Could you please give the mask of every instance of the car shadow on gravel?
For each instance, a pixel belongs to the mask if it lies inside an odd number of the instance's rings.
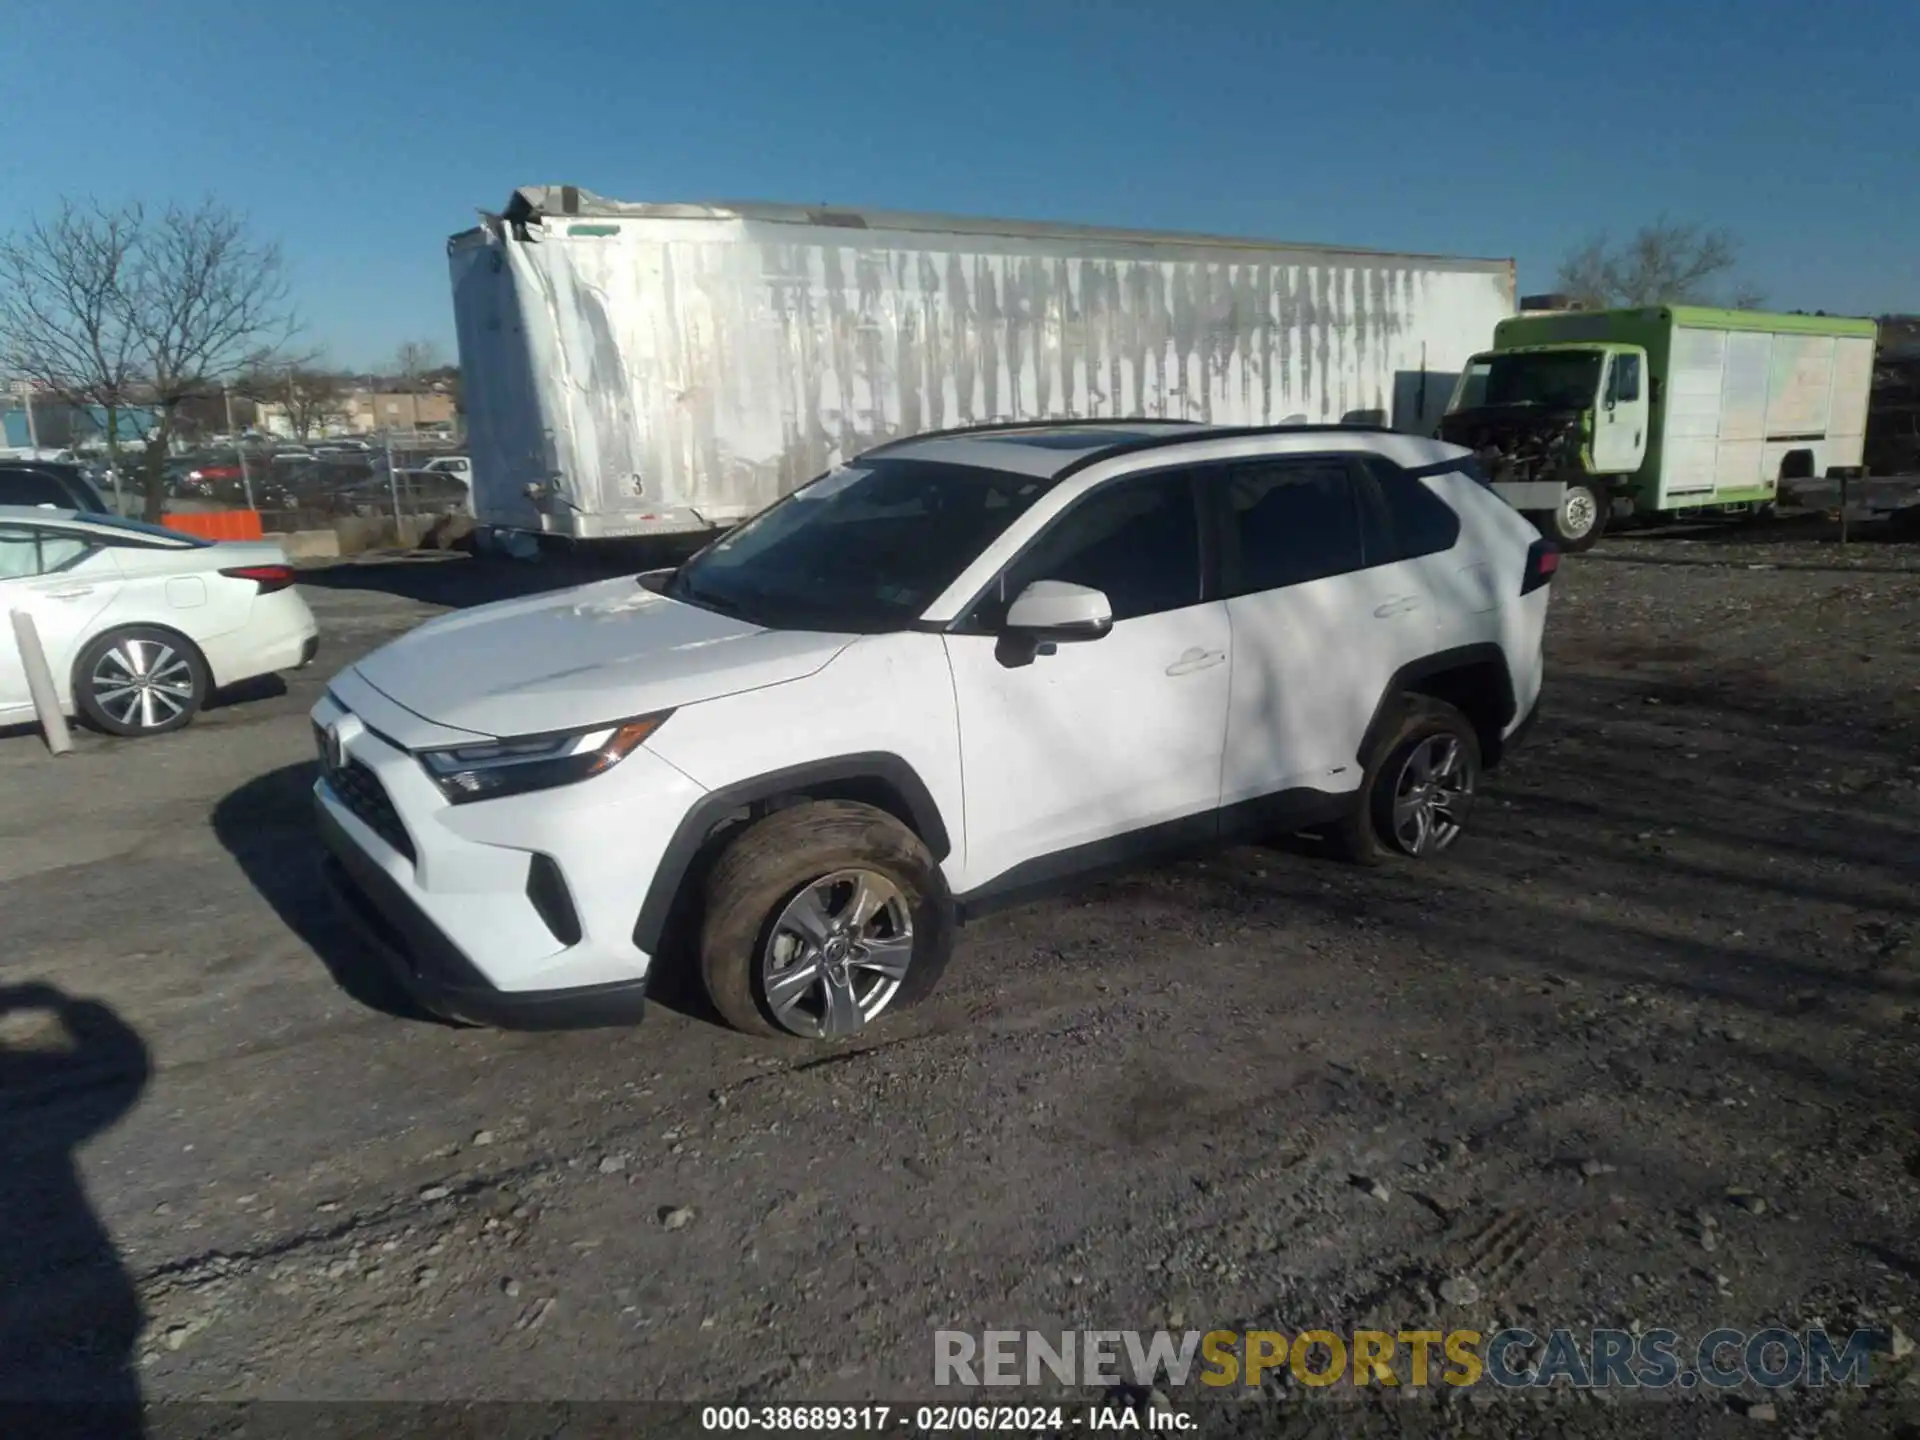
[[[8,1430],[39,1436],[139,1437],[145,1433],[132,1353],[144,1323],[139,1295],[106,1227],[93,1210],[77,1166],[79,1148],[132,1111],[152,1075],[153,1062],[143,1038],[107,1004],[71,996],[50,984],[0,985],[0,1254],[0,1408],[32,1405],[31,1415],[16,1414]]]
[[[338,915],[320,874],[321,851],[311,813],[316,764],[308,762],[280,768],[254,778],[222,798],[213,809],[212,826],[216,836],[285,924],[315,952],[342,991],[364,1006],[400,1019],[445,1025],[413,1002],[375,954],[371,953],[348,923]]]

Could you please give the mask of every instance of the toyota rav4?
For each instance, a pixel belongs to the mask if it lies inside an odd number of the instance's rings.
[[[1244,429],[1117,421],[952,431],[883,445],[794,491],[678,568],[457,612],[424,625],[339,674],[312,715],[322,759],[315,797],[335,891],[426,1010],[469,1023],[542,1028],[637,1020],[653,972],[684,955],[724,1019],[747,1032],[826,1039],[848,1035],[931,991],[967,918],[1121,866],[1235,840],[1312,831],[1358,862],[1435,856],[1460,835],[1482,779],[1532,718],[1542,686],[1542,638],[1557,551],[1488,488],[1464,449],[1433,440],[1347,426]]]

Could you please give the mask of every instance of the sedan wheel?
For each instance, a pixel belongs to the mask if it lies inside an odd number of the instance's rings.
[[[914,943],[911,909],[898,887],[886,877],[866,869],[831,872],[804,886],[784,908],[772,928],[761,955],[761,985],[773,1020],[791,1033],[809,1038],[835,1038],[855,1033],[880,1014],[896,996],[911,964]]]
[[[162,734],[187,724],[203,704],[209,687],[204,661],[186,641],[166,631],[144,627],[113,632],[95,641],[82,655],[75,674],[76,706],[87,719],[100,728],[123,737]]]

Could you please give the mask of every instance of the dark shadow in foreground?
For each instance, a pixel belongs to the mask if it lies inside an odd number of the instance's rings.
[[[338,986],[360,1004],[397,1018],[433,1021],[406,993],[378,955],[371,950],[337,911],[320,873],[322,853],[312,814],[312,790],[318,764],[309,762],[283,767],[254,778],[222,798],[213,809],[212,824],[216,836],[289,929],[316,952]]]
[[[42,1436],[138,1437],[145,1434],[131,1354],[144,1322],[136,1286],[89,1201],[76,1164],[80,1146],[128,1114],[151,1076],[151,1059],[142,1038],[106,1004],[71,997],[49,984],[31,983],[0,987],[0,1247],[0,1414],[20,1423],[9,1432]]]

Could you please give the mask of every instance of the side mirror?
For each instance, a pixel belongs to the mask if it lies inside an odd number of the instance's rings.
[[[1113,622],[1110,602],[1102,591],[1062,581],[1040,580],[1030,584],[1019,593],[1006,615],[1005,630],[1036,641],[1076,641],[1097,639],[1109,633]]]

